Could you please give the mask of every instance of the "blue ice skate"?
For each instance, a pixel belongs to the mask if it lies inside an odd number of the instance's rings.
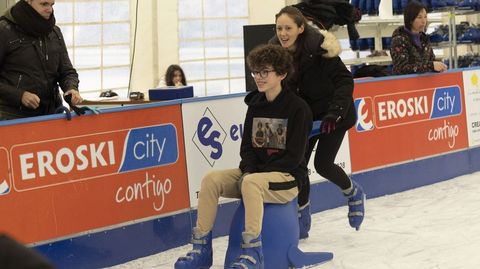
[[[207,269],[211,267],[213,262],[212,239],[212,234],[211,230],[208,234],[202,236],[197,228],[194,228],[192,234],[192,239],[193,249],[186,254],[186,256],[180,257],[176,262],[174,268],[177,269]]]
[[[310,203],[308,202],[307,204],[299,208],[298,214],[299,216],[299,230],[300,232],[299,237],[300,239],[304,239],[309,237],[309,231],[311,227],[311,220]]]
[[[226,268],[231,269],[264,269],[264,259],[263,252],[262,248],[261,235],[256,238],[253,238],[253,235],[246,233],[242,233],[243,243],[241,247],[242,251],[240,255],[231,265]]]
[[[329,261],[333,259],[333,253],[329,252],[304,252],[299,249],[298,246],[294,246],[292,245],[289,249],[287,254],[290,266],[289,268],[298,268],[311,267],[315,265],[319,265]]]
[[[352,179],[352,189],[350,193],[345,195],[348,199],[348,203],[349,211],[348,215],[350,226],[358,231],[363,221],[365,213],[365,204],[366,196],[361,186],[356,182]]]

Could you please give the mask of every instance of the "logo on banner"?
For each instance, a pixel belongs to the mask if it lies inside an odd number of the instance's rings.
[[[471,73],[470,80],[469,90],[470,98],[469,96],[470,102],[477,105],[474,106],[478,106],[480,100],[479,95],[480,97],[480,91],[479,78],[476,71],[475,73]],[[476,133],[480,132],[480,121],[476,120],[478,121],[472,121],[471,123],[472,133]],[[479,113],[475,113],[476,117],[471,117],[473,118],[477,118]],[[476,112],[479,109],[475,109]]]
[[[8,169],[7,158],[8,160],[7,152],[4,148],[0,148],[0,196],[8,194],[10,191],[10,185],[8,179]],[[5,153],[5,154],[2,153],[6,152]]]
[[[479,80],[477,74],[475,73],[473,73],[470,78],[471,85],[478,88],[479,85],[478,84]]]
[[[450,117],[461,114],[462,110],[461,96],[460,92],[460,88],[458,86],[449,87],[441,88],[436,89],[434,95],[434,101],[431,119]]]
[[[69,137],[55,140],[43,141],[15,146],[12,150],[12,156],[17,161],[13,168],[13,182],[16,190],[26,190],[54,185],[70,183],[80,180],[95,178],[101,176],[173,164],[177,161],[179,154],[176,127],[172,124],[161,125],[115,131],[76,137]]]
[[[356,130],[359,132],[373,130],[374,126],[373,121],[373,116],[372,109],[373,107],[371,98],[359,98],[354,101],[355,106],[357,113],[357,117]]]
[[[5,180],[0,180],[1,181],[0,186],[0,196],[3,195],[5,195],[9,193],[10,189],[10,188],[7,181]]]
[[[171,124],[149,127],[130,130],[128,135],[123,163],[121,167],[120,172],[135,170],[146,168],[171,164],[175,163],[177,160],[179,155],[178,150],[177,135],[175,126]]]
[[[227,137],[227,133],[211,111],[207,106],[204,112],[203,117],[198,121],[197,128],[192,139],[193,142],[199,150],[211,167],[213,167],[216,161],[222,157],[223,151],[223,145]]]
[[[435,91],[433,99],[434,100],[433,105],[431,117],[432,119],[445,118],[460,114],[462,111],[460,91],[459,86],[455,86],[451,87],[440,88]],[[458,137],[460,131],[459,126],[455,124],[451,124],[447,119],[444,119],[442,125],[438,127],[429,130],[427,139],[430,141],[447,141],[449,148],[453,149],[456,144],[456,137]]]
[[[462,112],[461,94],[459,86],[452,86],[440,88],[423,90],[386,95],[381,95],[373,97],[373,101],[369,98],[360,98],[355,100],[355,106],[357,110],[358,119],[356,129],[359,132],[372,130],[375,128],[384,128],[424,121],[428,120],[451,117],[458,115]],[[375,113],[370,113],[371,108]]]

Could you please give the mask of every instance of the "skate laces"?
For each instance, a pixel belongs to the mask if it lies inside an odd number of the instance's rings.
[[[207,240],[205,238],[199,239],[192,238],[191,241],[192,244],[202,245],[206,245],[207,244]]]
[[[239,268],[244,269],[257,268],[256,265],[257,265],[259,261],[255,258],[253,253],[251,252],[257,252],[254,248],[259,248],[263,245],[262,244],[261,240],[251,242],[253,241],[251,239],[247,239],[246,242],[242,243],[241,247],[243,250],[243,254],[240,254],[237,258],[235,262],[231,264],[228,268]],[[257,254],[261,260],[261,254],[257,253]]]
[[[346,195],[349,199],[349,201],[355,198],[358,189],[355,185],[352,189],[351,193]]]
[[[350,206],[350,211],[348,215],[349,216],[362,216],[364,215],[362,211],[355,207],[358,206],[359,206],[363,204],[363,194],[358,192],[358,188],[356,185],[353,190],[351,195],[349,195],[348,205]]]
[[[245,264],[237,262],[234,263],[230,266],[238,266],[242,268],[243,269],[249,269]]]
[[[349,211],[348,215],[350,226],[354,228],[358,231],[362,223],[364,218],[365,206],[365,202],[366,196],[361,186],[356,182],[352,182],[353,188],[350,194],[346,195],[348,198],[348,205]]]
[[[308,201],[305,205],[301,206],[298,207],[298,216],[299,218],[303,215],[302,214],[306,208],[310,206],[310,201]]]
[[[189,251],[188,251],[186,255],[178,258],[180,259],[178,260],[192,260],[195,258],[192,256],[196,255],[200,255],[201,254],[201,250],[197,249],[193,249]]]
[[[204,236],[200,239],[193,238],[192,237],[191,242],[194,246],[194,248],[187,253],[186,256],[180,257],[182,258],[191,259],[189,260],[193,259],[192,255],[200,255],[201,253],[201,249],[199,248],[203,247],[198,245],[206,245],[207,243],[207,241]]]
[[[248,263],[252,265],[256,265],[257,264],[257,260],[253,257],[249,255],[241,255],[238,257],[238,261],[231,264],[231,267],[235,268],[236,267],[240,267],[243,269],[249,269],[248,265],[245,263]]]
[[[250,248],[261,247],[262,245],[261,241],[256,241],[258,242],[254,242],[242,243],[241,247],[245,249],[246,248]]]

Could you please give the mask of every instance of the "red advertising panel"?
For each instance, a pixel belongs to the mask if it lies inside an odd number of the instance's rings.
[[[152,217],[184,209],[189,207],[189,201],[180,106],[176,105],[111,113],[75,118],[71,121],[57,120],[7,126],[0,126],[1,139],[0,146],[0,232],[6,232],[25,242],[38,242],[139,219]],[[8,162],[11,168],[8,174]]]
[[[395,163],[402,162],[468,147],[468,139],[466,122],[462,72],[450,73],[415,77],[356,84],[354,94],[355,103],[358,119],[356,125],[349,132],[352,172],[356,172]]]

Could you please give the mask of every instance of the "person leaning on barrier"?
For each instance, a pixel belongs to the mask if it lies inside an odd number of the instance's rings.
[[[413,0],[409,2],[404,10],[404,26],[400,26],[393,32],[390,51],[391,53],[393,67],[392,72],[395,75],[431,72],[443,72],[447,70],[447,66],[440,61],[436,61],[429,39],[425,32],[427,24],[427,9],[422,3]]]
[[[186,78],[185,74],[183,70],[179,65],[173,64],[168,67],[164,76],[159,83],[158,87],[173,86],[179,87],[182,86],[186,86],[187,84]]]
[[[285,204],[293,200],[298,194],[299,178],[306,176],[307,170],[304,156],[312,123],[312,116],[307,104],[293,92],[283,88],[283,81],[293,70],[292,59],[288,52],[278,45],[261,45],[250,52],[247,58],[247,62],[257,85],[258,89],[249,93],[245,98],[245,102],[248,106],[244,124],[244,133],[241,144],[240,151],[241,160],[238,168],[213,171],[205,175],[202,181],[198,202],[198,215],[197,222],[192,234],[193,249],[185,256],[179,258],[175,264],[175,269],[187,269],[210,268],[212,264],[212,230],[216,215],[219,197],[242,198],[245,209],[245,229],[242,234],[243,241],[241,255],[227,268],[244,269],[264,268],[261,231],[262,227],[264,203],[276,203]],[[254,143],[259,136],[258,131],[266,126],[266,122],[274,128],[283,128],[285,139],[269,145],[264,141],[265,135],[262,134],[262,143]]]
[[[0,19],[0,120],[4,120],[51,114],[55,113],[56,109],[62,105],[62,101],[59,91],[59,85],[73,106],[81,103],[82,99],[78,91],[78,74],[71,64],[61,30],[55,25],[55,17],[53,11],[54,0],[21,0],[9,9],[5,13]]]

